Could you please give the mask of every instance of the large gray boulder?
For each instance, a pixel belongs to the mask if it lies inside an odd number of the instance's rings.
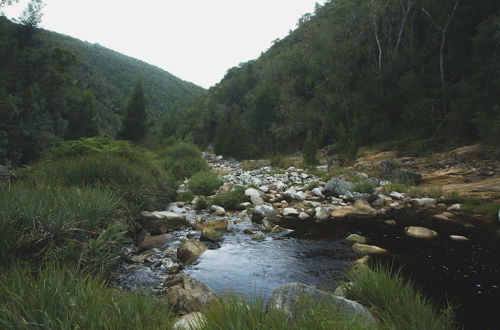
[[[207,249],[205,245],[201,242],[197,240],[193,239],[189,239],[182,242],[177,250],[177,258],[185,264],[191,264]]]
[[[272,217],[276,216],[276,212],[274,208],[272,206],[268,205],[257,205],[253,211],[252,218],[252,222],[260,223],[264,218],[268,217]]]
[[[331,194],[337,196],[341,195],[345,195],[351,192],[354,187],[354,184],[350,182],[344,181],[337,178],[331,178],[326,184],[325,189]]]
[[[283,285],[277,288],[273,293],[267,304],[267,310],[271,309],[280,310],[286,313],[292,321],[296,319],[301,307],[300,302],[304,299],[309,299],[315,303],[321,303],[330,304],[345,312],[351,313],[362,318],[368,323],[375,323],[375,319],[367,309],[358,303],[335,295],[327,292],[321,291],[313,287],[297,282],[291,282]]]
[[[139,222],[145,231],[156,233],[163,233],[169,231],[182,229],[191,226],[184,215],[178,213],[167,211],[156,211],[152,212],[144,211],[140,215]]]
[[[178,274],[166,280],[164,284],[166,290],[165,294],[170,305],[176,313],[184,314],[205,309],[209,307],[214,303],[218,301],[219,298],[216,293],[203,283],[184,274]]]

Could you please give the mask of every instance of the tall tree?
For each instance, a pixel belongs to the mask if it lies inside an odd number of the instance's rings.
[[[127,104],[125,116],[122,120],[122,125],[118,135],[119,138],[136,142],[141,140],[146,134],[148,126],[146,108],[148,100],[144,90],[144,85],[143,78],[139,78],[134,88],[132,95]]]

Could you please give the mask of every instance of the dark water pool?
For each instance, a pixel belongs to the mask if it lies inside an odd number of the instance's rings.
[[[340,221],[333,220],[322,223],[295,220],[287,221],[286,227],[295,231],[273,237],[269,236],[262,242],[254,242],[240,231],[249,224],[234,225],[237,232],[234,236],[228,236],[219,249],[210,250],[203,254],[198,263],[186,270],[188,274],[204,282],[217,292],[231,291],[252,296],[259,295],[267,299],[276,287],[286,282],[297,281],[329,289],[335,289],[350,261],[360,256],[353,253],[345,237],[354,232],[369,238],[369,243],[388,249],[391,255],[371,259],[389,263],[403,267],[403,272],[429,297],[442,306],[447,302],[455,306],[457,321],[467,329],[500,329],[500,239],[491,234],[497,229],[493,226],[468,228],[460,224],[430,219],[426,213],[409,213],[401,211],[384,218]],[[437,231],[440,238],[432,240],[421,240],[408,237],[404,234],[404,227],[410,225],[424,226]],[[448,235],[462,235],[471,239],[466,242],[457,242],[450,239]],[[398,222],[398,226],[390,226],[383,222],[390,218]]]

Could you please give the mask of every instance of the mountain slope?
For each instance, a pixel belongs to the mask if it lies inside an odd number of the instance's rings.
[[[119,128],[125,105],[137,80],[143,76],[145,90],[149,101],[147,109],[149,120],[152,126],[158,126],[165,117],[176,109],[186,105],[204,92],[203,88],[182,80],[156,67],[97,45],[88,43],[66,36],[40,29],[34,29],[13,23],[4,17],[0,18],[0,163],[7,162],[16,164],[29,162],[39,157],[40,153],[47,148],[53,146],[62,139],[74,139],[99,133],[113,137]]]
[[[500,103],[498,97],[500,86],[500,26],[499,3],[493,0],[445,0],[437,2],[429,0],[334,0],[316,8],[314,15],[303,15],[297,29],[275,44],[257,60],[247,62],[229,70],[223,80],[190,106],[184,109],[179,119],[190,132],[197,142],[203,144],[213,143],[217,152],[237,157],[250,157],[300,149],[308,131],[312,131],[321,146],[331,145],[334,150],[352,158],[359,146],[376,142],[399,141],[396,145],[413,153],[480,140],[493,143],[500,141]]]

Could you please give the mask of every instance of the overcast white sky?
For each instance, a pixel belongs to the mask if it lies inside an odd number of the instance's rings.
[[[220,81],[228,69],[241,63],[258,57],[261,52],[269,48],[273,40],[286,36],[289,30],[294,29],[299,18],[307,12],[313,12],[316,1],[322,5],[326,0],[134,0],[46,0],[41,27],[94,43],[98,43],[106,47],[155,65],[181,78],[207,88]],[[5,14],[10,17],[19,15],[27,0],[20,3],[4,8]]]

